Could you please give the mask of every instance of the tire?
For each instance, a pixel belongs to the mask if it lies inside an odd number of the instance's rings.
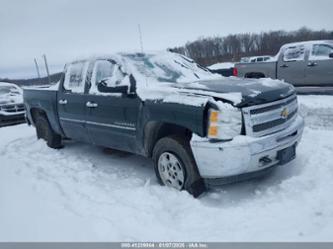
[[[60,135],[54,132],[54,131],[50,125],[46,117],[42,115],[39,115],[36,119],[35,123],[37,136],[38,139],[42,139],[46,141],[48,146],[51,148],[58,149],[63,147],[62,144],[62,139]]]
[[[153,155],[154,167],[157,178],[160,184],[169,186],[179,190],[185,190],[195,197],[197,197],[207,190],[206,189],[203,179],[200,176],[188,141],[182,137],[176,136],[168,136],[170,137],[165,137],[159,140],[156,144],[153,151]]]

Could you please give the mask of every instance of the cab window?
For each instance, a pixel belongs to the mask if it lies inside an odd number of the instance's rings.
[[[311,54],[310,56],[310,60],[325,60],[330,59],[329,56],[332,52],[333,54],[333,46],[331,46],[327,44],[314,44],[312,48]]]
[[[304,45],[294,45],[296,46],[291,46],[286,49],[283,56],[283,60],[287,62],[290,61],[300,61],[304,60],[305,54],[305,49]]]
[[[122,80],[124,79],[125,75],[121,70],[119,66],[119,65],[112,61],[106,60],[97,60],[95,63],[91,80],[91,87],[89,92],[92,93],[99,93],[97,85],[102,81],[106,81],[107,85],[110,86],[116,86],[120,84],[121,84]]]
[[[85,81],[88,64],[88,62],[76,62],[78,63],[73,63],[68,66],[66,71],[65,80],[63,85],[65,90],[75,93],[83,93],[84,91],[85,85]]]
[[[258,57],[257,60],[257,62],[263,62],[264,61],[262,57]]]

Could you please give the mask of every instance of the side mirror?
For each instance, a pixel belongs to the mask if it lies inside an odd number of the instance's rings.
[[[118,85],[120,86],[114,85],[109,86],[107,83],[107,80],[101,80],[97,85],[98,91],[102,93],[118,93],[127,94],[128,92],[128,86],[124,85]]]
[[[329,56],[329,58],[333,58],[333,53],[330,53]]]

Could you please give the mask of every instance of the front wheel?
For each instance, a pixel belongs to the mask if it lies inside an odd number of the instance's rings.
[[[35,122],[37,137],[38,139],[42,139],[46,141],[48,146],[51,148],[57,149],[62,148],[62,139],[60,135],[54,132],[47,119],[45,116],[40,115],[40,116],[37,117]]]
[[[187,140],[181,137],[175,136],[171,136],[160,139],[156,144],[153,151],[153,156],[155,172],[160,184],[180,190],[186,190],[195,197],[197,197],[205,191],[206,189],[198,171],[191,149]]]

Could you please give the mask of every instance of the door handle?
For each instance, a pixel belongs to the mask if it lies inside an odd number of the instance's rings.
[[[94,108],[98,107],[98,104],[97,103],[88,101],[87,103],[86,101],[86,107],[90,108]]]
[[[310,62],[306,65],[309,67],[312,67],[317,66],[317,63],[315,62]]]
[[[65,99],[61,99],[60,101],[59,99],[59,104],[62,105],[66,105],[67,104],[67,100]]]
[[[281,68],[286,68],[290,67],[286,64],[284,64],[279,67]]]

